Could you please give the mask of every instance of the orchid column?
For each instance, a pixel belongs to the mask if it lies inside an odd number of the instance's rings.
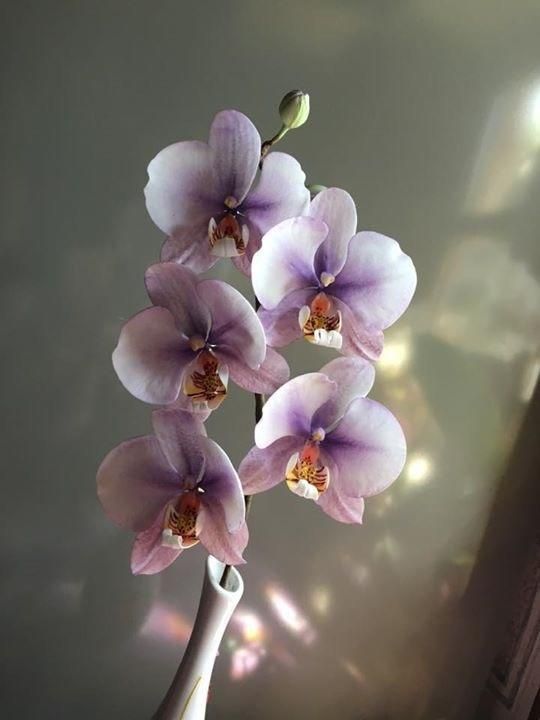
[[[231,612],[241,596],[241,579],[235,569],[230,589],[226,581],[232,566],[241,564],[248,539],[245,508],[250,496],[284,482],[293,493],[312,501],[338,522],[362,523],[366,498],[382,491],[397,478],[405,462],[406,442],[398,422],[388,409],[366,397],[374,381],[374,363],[383,349],[383,330],[397,320],[407,307],[417,286],[414,265],[395,240],[374,232],[357,232],[355,202],[345,190],[321,188],[311,201],[303,171],[295,158],[272,149],[289,131],[303,124],[309,113],[309,96],[294,90],[280,104],[281,129],[265,144],[249,118],[233,109],[216,114],[207,143],[192,140],[167,146],[150,162],[145,196],[150,217],[166,235],[159,262],[146,270],[145,283],[151,305],[124,323],[112,361],[122,385],[137,398],[152,405],[153,434],[124,442],[108,454],[98,470],[98,495],[110,519],[136,533],[130,566],[135,574],[152,574],[163,570],[185,551],[200,544],[223,565],[210,561],[196,624],[184,660],[156,718],[202,718],[215,654]],[[225,401],[230,380],[256,396],[255,444],[236,471],[223,449],[207,436],[203,422]],[[327,363],[320,371],[289,379],[289,366],[277,350],[298,338],[339,351],[346,356]],[[224,281],[197,277],[223,258],[230,258],[240,271],[252,278],[256,307]]]

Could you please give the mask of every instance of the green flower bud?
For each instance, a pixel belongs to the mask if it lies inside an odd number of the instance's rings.
[[[294,129],[299,127],[305,123],[309,116],[310,108],[309,95],[299,90],[293,90],[286,94],[283,98],[279,106],[279,113],[284,127],[288,129]]]

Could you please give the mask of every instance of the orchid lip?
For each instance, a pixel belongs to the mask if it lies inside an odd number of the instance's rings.
[[[208,409],[215,410],[226,397],[229,374],[227,366],[220,364],[217,357],[210,349],[206,348],[201,351],[194,364],[194,369],[186,374],[183,383],[183,393],[190,398],[193,407],[201,411]]]
[[[197,489],[189,489],[181,494],[176,502],[168,505],[165,515],[161,539],[162,546],[180,550],[191,547],[199,542],[197,535],[197,522],[200,506],[200,498]]]
[[[288,488],[294,493],[304,498],[317,501],[321,494],[327,490],[330,480],[330,474],[329,469],[322,464],[319,459],[320,453],[318,446],[312,443],[307,443],[301,452],[293,454],[288,461],[285,474],[285,478]]]
[[[240,224],[234,209],[230,209],[224,213],[223,217],[217,223],[214,217],[210,219],[208,229],[208,235],[211,248],[210,253],[217,257],[237,257],[244,254],[249,240],[249,227],[245,224]]]

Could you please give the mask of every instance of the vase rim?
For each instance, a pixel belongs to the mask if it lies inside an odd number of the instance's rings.
[[[225,567],[225,564],[217,559],[213,556],[209,554],[206,564],[208,578],[212,585],[214,591],[222,595],[232,598],[243,594],[244,586],[242,577],[236,568],[232,565],[228,582],[229,588],[225,588],[220,585],[220,581]]]

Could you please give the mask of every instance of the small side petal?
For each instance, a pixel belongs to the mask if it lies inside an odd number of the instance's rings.
[[[178,477],[166,460],[156,439],[150,435],[125,441],[109,452],[99,467],[97,475],[97,494],[105,512],[112,521],[122,527],[137,531],[147,528],[157,514],[178,491],[179,485]]]
[[[358,398],[349,405],[346,413],[333,431],[329,432],[324,441],[324,452],[331,457],[338,469],[339,477],[339,493],[351,497],[367,497],[378,494],[388,487],[399,475],[404,465],[406,457],[406,442],[400,424],[391,412],[378,402],[364,398]]]
[[[315,254],[327,235],[328,229],[324,222],[308,217],[299,217],[283,221],[264,235],[261,249],[254,255],[252,263],[252,280],[254,291],[264,309],[273,309],[292,292],[308,287],[317,288],[318,282],[313,265]]]
[[[185,368],[193,358],[193,353],[179,332],[173,316],[166,308],[152,307],[138,313],[125,323],[121,331],[118,343],[112,355],[113,366],[121,382],[132,395],[143,401],[159,405],[163,405],[173,402],[177,398],[181,385],[182,376]]]
[[[323,453],[322,462],[329,468],[331,481],[328,489],[320,495],[317,504],[324,512],[337,521],[345,523],[362,523],[365,504],[363,498],[350,497],[340,493],[339,472],[337,466],[328,456]]]
[[[265,359],[258,369],[253,370],[243,363],[235,359],[226,352],[220,352],[220,357],[223,357],[229,369],[230,377],[235,384],[249,392],[270,395],[285,383],[289,379],[290,371],[287,361],[271,347],[267,347]]]
[[[259,181],[243,202],[243,210],[262,235],[283,220],[303,215],[309,206],[310,194],[305,185],[306,176],[297,160],[288,154],[277,152],[271,152],[264,160]]]
[[[173,235],[179,228],[199,225],[211,217],[218,206],[212,193],[213,181],[211,149],[206,144],[198,141],[186,141],[171,145],[162,150],[150,163],[148,167],[149,179],[144,191],[148,213],[156,225],[166,234]]]
[[[303,445],[303,439],[296,437],[283,437],[263,449],[254,446],[244,458],[239,467],[239,476],[246,495],[256,494],[270,489],[285,480],[287,464],[292,455],[300,451]]]
[[[199,295],[209,309],[212,319],[211,329],[209,335],[209,342],[216,347],[216,351],[218,355],[221,346],[226,346],[227,354],[246,364],[252,369],[256,369],[264,360],[266,351],[266,342],[263,328],[253,307],[239,291],[221,280],[210,279],[199,281],[198,290]]]
[[[365,397],[372,388],[375,377],[375,370],[372,364],[360,357],[338,357],[326,364],[320,371],[336,383],[337,389],[332,397],[317,413],[314,420],[314,424],[326,429],[330,427],[343,416],[351,402],[358,397]]]
[[[393,324],[407,308],[414,294],[417,280],[415,268],[410,257],[403,253],[398,243],[389,237],[373,232],[360,232],[351,239],[346,262],[343,268],[332,287],[332,294],[341,299],[364,324],[383,330]]]
[[[351,196],[344,190],[337,188],[327,188],[316,195],[312,201],[308,210],[308,215],[324,222],[329,229],[328,236],[318,250],[315,259],[316,272],[318,277],[324,272],[337,276],[343,267],[346,260],[349,242],[356,231],[357,217],[356,206]]]
[[[266,448],[278,439],[288,436],[296,436],[308,440],[311,434],[313,417],[319,408],[327,402],[336,390],[336,384],[324,375],[320,373],[310,373],[292,379],[276,391],[268,400],[264,406],[262,418],[257,424],[255,430],[255,443],[260,448]]]
[[[300,309],[310,303],[316,293],[312,288],[306,288],[294,292],[289,295],[273,310],[266,310],[262,307],[258,311],[258,316],[263,326],[267,344],[273,347],[283,347],[302,337],[302,333],[298,318]]]
[[[214,119],[210,130],[209,145],[212,152],[213,169],[222,203],[229,197],[234,198],[238,205],[242,202],[252,184],[256,174],[260,157],[261,147],[261,141],[259,133],[249,118],[236,110],[225,110],[217,114]]]
[[[201,299],[197,291],[198,279],[194,272],[174,262],[161,262],[149,267],[145,274],[145,283],[147,292],[153,304],[168,309],[174,317],[178,330],[188,338],[198,335],[204,339],[207,338],[211,323],[211,316],[208,308]]]
[[[198,528],[198,536],[201,542],[209,553],[225,564],[236,565],[246,563],[242,555],[248,542],[249,537],[248,526],[244,521],[236,531],[230,532],[227,527],[223,510],[220,505],[208,505],[203,502],[199,515]]]
[[[131,557],[131,568],[134,575],[142,574],[147,575],[159,573],[170,565],[183,551],[161,546],[161,541],[164,522],[164,512],[161,512],[149,528],[137,535],[133,547]]]
[[[196,416],[185,411],[172,409],[157,409],[152,414],[152,423],[154,431],[163,453],[182,481],[190,478],[196,480],[202,476],[204,465],[204,453],[199,439],[206,434],[203,423]]]

